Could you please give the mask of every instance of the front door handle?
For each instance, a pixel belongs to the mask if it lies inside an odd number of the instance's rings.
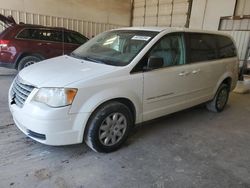
[[[182,72],[181,72],[177,75],[181,76],[185,76],[191,73],[189,72],[184,71]]]

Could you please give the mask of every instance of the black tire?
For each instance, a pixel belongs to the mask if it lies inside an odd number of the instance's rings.
[[[41,58],[34,56],[25,56],[27,57],[23,57],[20,61],[18,65],[17,70],[20,71],[24,68],[30,65],[40,61],[42,60]]]
[[[227,84],[222,83],[218,89],[215,96],[213,100],[207,103],[206,106],[209,111],[215,112],[219,112],[223,111],[227,103],[229,95],[230,88],[229,87]]]
[[[133,123],[133,117],[129,108],[125,105],[119,102],[113,101],[114,102],[109,102],[103,105],[96,110],[91,116],[86,127],[84,135],[84,139],[87,145],[93,150],[97,152],[101,152],[106,153],[112,152],[120,148],[123,143],[125,142],[132,127]],[[119,126],[122,124],[122,127],[126,125],[126,129],[117,128],[118,126],[118,122],[121,118],[123,120]],[[115,121],[113,118],[108,124],[108,119],[116,115],[120,118]],[[113,142],[113,138],[117,139],[115,143],[110,145],[110,142]],[[107,142],[108,138],[112,137],[112,139]],[[123,134],[118,136],[113,134],[119,134]],[[102,135],[105,135],[103,139],[101,139]],[[105,131],[103,129],[106,125]]]

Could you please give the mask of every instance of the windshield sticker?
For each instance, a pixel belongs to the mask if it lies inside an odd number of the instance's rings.
[[[135,36],[131,39],[134,40],[142,40],[147,41],[152,37],[146,36]]]

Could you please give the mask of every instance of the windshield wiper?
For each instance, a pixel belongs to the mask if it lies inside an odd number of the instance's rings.
[[[106,63],[100,60],[90,57],[86,56],[82,56],[74,53],[73,52],[69,55],[71,56],[78,59],[91,61],[96,63],[105,64],[106,64]]]
[[[100,60],[92,58],[87,56],[87,57],[82,58],[86,60],[87,60],[98,63],[102,64],[106,64],[106,63]]]

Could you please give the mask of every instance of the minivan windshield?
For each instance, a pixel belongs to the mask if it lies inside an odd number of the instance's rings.
[[[158,34],[158,32],[150,31],[126,30],[115,30],[111,31],[105,32],[98,35],[81,46],[71,53],[71,56],[81,59],[92,61],[96,63],[101,63],[116,66],[124,66],[130,63],[133,58]]]

